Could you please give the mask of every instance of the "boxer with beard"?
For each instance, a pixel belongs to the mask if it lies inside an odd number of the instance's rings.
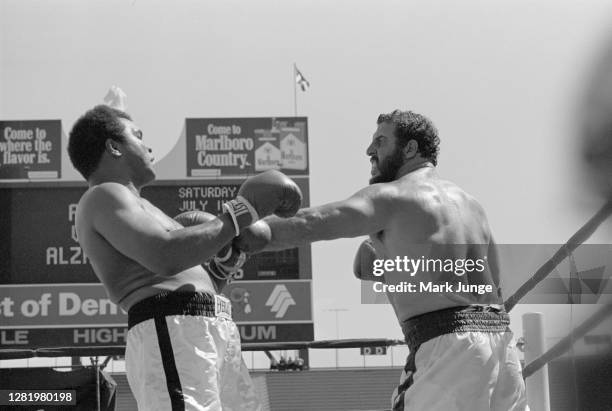
[[[238,248],[250,253],[283,249],[323,240],[370,236],[359,248],[354,263],[355,275],[362,280],[379,281],[389,285],[410,282],[430,281],[442,284],[447,281],[489,286],[494,291],[482,294],[466,292],[387,292],[388,298],[394,309],[410,350],[399,384],[392,397],[392,410],[526,410],[525,390],[518,357],[509,325],[509,316],[503,310],[499,280],[496,246],[484,211],[476,199],[451,182],[441,179],[436,170],[439,140],[436,128],[426,117],[412,112],[396,110],[378,117],[376,130],[367,151],[371,164],[370,185],[344,200],[299,210],[295,216],[284,220],[272,216],[261,220],[244,230],[234,243]],[[483,270],[461,274],[439,270],[417,272],[414,276],[396,268],[386,271],[382,277],[373,276],[373,264],[375,260],[405,259],[486,260]]]

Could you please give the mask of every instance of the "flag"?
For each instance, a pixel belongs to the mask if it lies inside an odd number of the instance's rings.
[[[300,87],[302,91],[306,91],[309,87],[310,85],[308,81],[302,74],[295,65],[295,77],[296,85],[297,83]]]

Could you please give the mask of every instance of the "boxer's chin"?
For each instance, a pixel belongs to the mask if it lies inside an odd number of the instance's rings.
[[[378,160],[375,166],[372,167],[372,176],[370,179],[370,184],[383,183],[391,182],[395,180],[398,172],[404,162],[403,155],[400,148],[396,148],[391,155],[383,159]]]
[[[370,184],[384,183],[393,182],[396,178],[397,172],[401,166],[401,162],[396,159],[390,159],[392,160],[387,160],[380,163],[378,168],[373,174],[370,179]]]
[[[369,184],[375,184],[381,182],[377,180],[381,179],[380,178],[380,173],[378,172],[373,172],[369,180]]]

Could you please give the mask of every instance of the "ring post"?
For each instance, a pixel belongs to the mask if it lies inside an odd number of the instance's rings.
[[[523,330],[523,334],[525,341],[525,363],[528,364],[543,354],[546,350],[544,333],[543,314],[539,313],[526,313],[522,316]],[[534,373],[525,380],[527,393],[527,400],[531,411],[550,411],[549,383],[548,374],[548,368],[546,364],[541,369]]]

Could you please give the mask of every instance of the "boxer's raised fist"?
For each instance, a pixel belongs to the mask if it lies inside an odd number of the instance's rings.
[[[249,254],[253,254],[262,251],[269,243],[272,237],[269,225],[264,220],[259,220],[242,231],[240,235],[234,241],[234,245],[239,249]]]
[[[301,191],[295,182],[281,172],[274,170],[270,170],[249,178],[243,183],[238,192],[237,198],[228,202],[223,206],[231,216],[236,228],[236,236],[242,230],[261,218],[274,214],[280,217],[291,217],[298,211],[301,205],[302,197]]]
[[[205,211],[195,210],[184,212],[174,217],[174,220],[181,224],[184,227],[188,227],[209,222],[218,217]],[[224,246],[216,252],[215,259],[220,258],[229,265],[233,264],[237,264],[238,259],[238,255],[234,254],[230,243]]]
[[[246,261],[247,257],[245,253],[233,246],[229,243],[216,252],[215,256],[202,266],[218,280],[230,282],[236,274],[242,267]],[[213,214],[208,213],[204,211],[195,210],[182,213],[173,218],[185,227],[206,223],[216,218]]]

